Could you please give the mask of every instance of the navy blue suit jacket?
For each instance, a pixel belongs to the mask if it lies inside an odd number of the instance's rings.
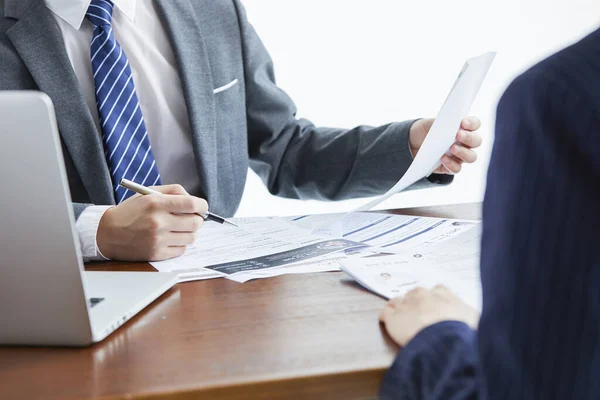
[[[481,320],[477,333],[460,322],[443,322],[424,329],[401,351],[381,386],[382,399],[544,399],[600,399],[600,38],[599,29],[579,42],[540,63],[515,80],[501,99],[497,112],[496,139],[488,175],[488,185],[484,202],[481,270],[483,290],[483,307]]]

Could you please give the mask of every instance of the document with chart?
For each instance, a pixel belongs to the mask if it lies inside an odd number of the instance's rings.
[[[283,275],[335,271],[339,271],[341,260],[366,257],[382,254],[392,254],[409,249],[424,248],[440,243],[452,243],[460,234],[478,226],[480,222],[372,213],[350,213],[288,217],[239,218],[234,220],[240,228],[208,222],[199,230],[196,242],[180,257],[164,261],[150,263],[160,272],[178,272],[180,282],[224,277],[242,283],[251,280]],[[314,226],[329,220],[337,220],[336,226],[340,231],[318,235],[314,233]]]
[[[315,227],[322,226],[324,222],[334,221],[329,232],[319,231],[321,235],[327,234],[330,238],[348,240],[361,243],[362,246],[353,247],[319,257],[307,259],[280,267],[272,268],[248,270],[227,276],[231,280],[242,283],[251,280],[290,274],[339,271],[341,260],[358,259],[376,255],[400,253],[414,249],[424,250],[438,246],[440,253],[456,246],[464,246],[467,231],[473,246],[479,242],[480,221],[474,221],[408,216],[378,213],[348,213],[340,214],[310,215],[280,218],[296,227],[314,233]]]
[[[455,219],[397,215],[386,213],[364,212],[354,212],[343,214],[310,215],[285,218],[295,226],[318,234],[342,238],[362,243],[376,249],[381,252],[395,253],[407,249],[424,247],[450,239],[472,228],[480,225],[480,221],[461,220]],[[327,230],[320,228],[327,225]]]

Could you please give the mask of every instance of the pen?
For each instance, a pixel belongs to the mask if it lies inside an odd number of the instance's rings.
[[[161,194],[160,192],[136,183],[132,181],[125,179],[121,179],[120,186],[122,187],[143,195],[156,194]],[[236,224],[218,215],[208,212],[205,214],[195,213],[200,216],[205,220],[209,220],[222,224],[228,224],[233,226],[238,227]]]

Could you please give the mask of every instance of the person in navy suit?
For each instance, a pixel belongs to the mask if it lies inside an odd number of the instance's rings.
[[[497,110],[496,139],[488,174],[488,184],[484,202],[481,268],[483,295],[482,318],[444,287],[416,290],[387,304],[380,317],[390,335],[402,348],[384,379],[380,391],[381,399],[544,399],[600,399],[600,191],[598,184],[600,180],[600,30],[536,65],[514,81],[503,96]]]

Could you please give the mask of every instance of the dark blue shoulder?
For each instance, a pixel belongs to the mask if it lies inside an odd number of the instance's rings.
[[[566,101],[580,101],[591,111],[600,115],[600,28],[582,39],[536,64],[514,80],[507,90],[504,97],[525,96],[530,99],[543,99],[547,107],[559,106]]]
[[[600,29],[585,38],[538,63],[516,78],[504,93],[498,105],[496,123],[496,140],[499,145],[510,147],[512,143],[520,143],[526,138],[536,150],[559,155],[578,154],[580,164],[600,172],[600,73]]]

